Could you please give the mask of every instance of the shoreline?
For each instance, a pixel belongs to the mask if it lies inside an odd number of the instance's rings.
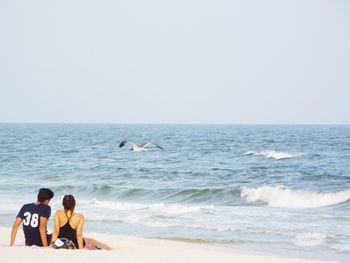
[[[159,239],[107,234],[93,233],[87,233],[86,237],[94,238],[111,246],[113,251],[89,250],[58,250],[51,248],[25,247],[22,228],[18,230],[15,247],[8,247],[11,229],[4,227],[0,227],[0,260],[2,263],[13,262],[22,262],[33,263],[38,261],[61,262],[67,261],[68,256],[70,261],[93,262],[144,262],[149,263],[174,262],[198,262],[202,263],[217,262],[224,263],[228,262],[251,263],[327,263],[335,263],[340,261],[315,260],[295,257],[266,254],[214,247],[207,244],[201,244]]]

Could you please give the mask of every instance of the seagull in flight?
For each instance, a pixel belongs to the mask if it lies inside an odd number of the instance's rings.
[[[147,150],[146,147],[153,145],[162,150],[164,150],[165,149],[156,144],[152,143],[148,141],[145,142],[141,144],[136,144],[130,141],[126,140],[123,140],[119,145],[120,148],[126,146],[124,145],[128,144],[128,143],[132,145],[132,148],[129,150],[136,152],[146,151]]]

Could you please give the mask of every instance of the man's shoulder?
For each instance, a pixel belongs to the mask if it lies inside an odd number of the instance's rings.
[[[36,204],[33,202],[25,204],[22,206],[34,206]]]
[[[44,204],[40,204],[38,205],[37,206],[37,211],[40,212],[38,211],[42,212],[46,212],[51,213],[51,207],[48,205]]]
[[[33,203],[26,203],[28,204],[24,204],[22,207],[22,209],[27,209],[35,207],[35,204]]]
[[[37,206],[41,208],[50,208],[50,209],[52,208],[48,205],[42,203],[37,205]]]
[[[26,212],[27,214],[27,212],[32,213],[35,209],[35,204],[33,203],[30,203],[23,205],[18,213],[17,217],[20,217],[22,220],[24,217]]]

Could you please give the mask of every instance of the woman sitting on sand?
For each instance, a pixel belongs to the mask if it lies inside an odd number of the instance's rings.
[[[65,210],[57,210],[55,214],[54,221],[54,230],[52,236],[52,244],[59,238],[64,238],[72,241],[77,249],[81,249],[85,248],[90,249],[94,249],[98,248],[102,249],[111,250],[111,248],[107,245],[90,238],[83,238],[83,233],[84,217],[82,214],[78,214],[74,213],[74,210],[76,203],[75,199],[73,195],[66,195],[63,197],[62,204]]]

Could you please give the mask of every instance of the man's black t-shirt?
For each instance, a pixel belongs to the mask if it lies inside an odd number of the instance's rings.
[[[33,203],[31,203],[23,206],[20,210],[17,216],[23,220],[23,229],[25,237],[25,242],[28,247],[34,245],[39,246],[43,246],[41,238],[39,229],[40,223],[40,217],[46,217],[48,220],[51,214],[51,209],[49,205],[41,204],[37,205]]]

